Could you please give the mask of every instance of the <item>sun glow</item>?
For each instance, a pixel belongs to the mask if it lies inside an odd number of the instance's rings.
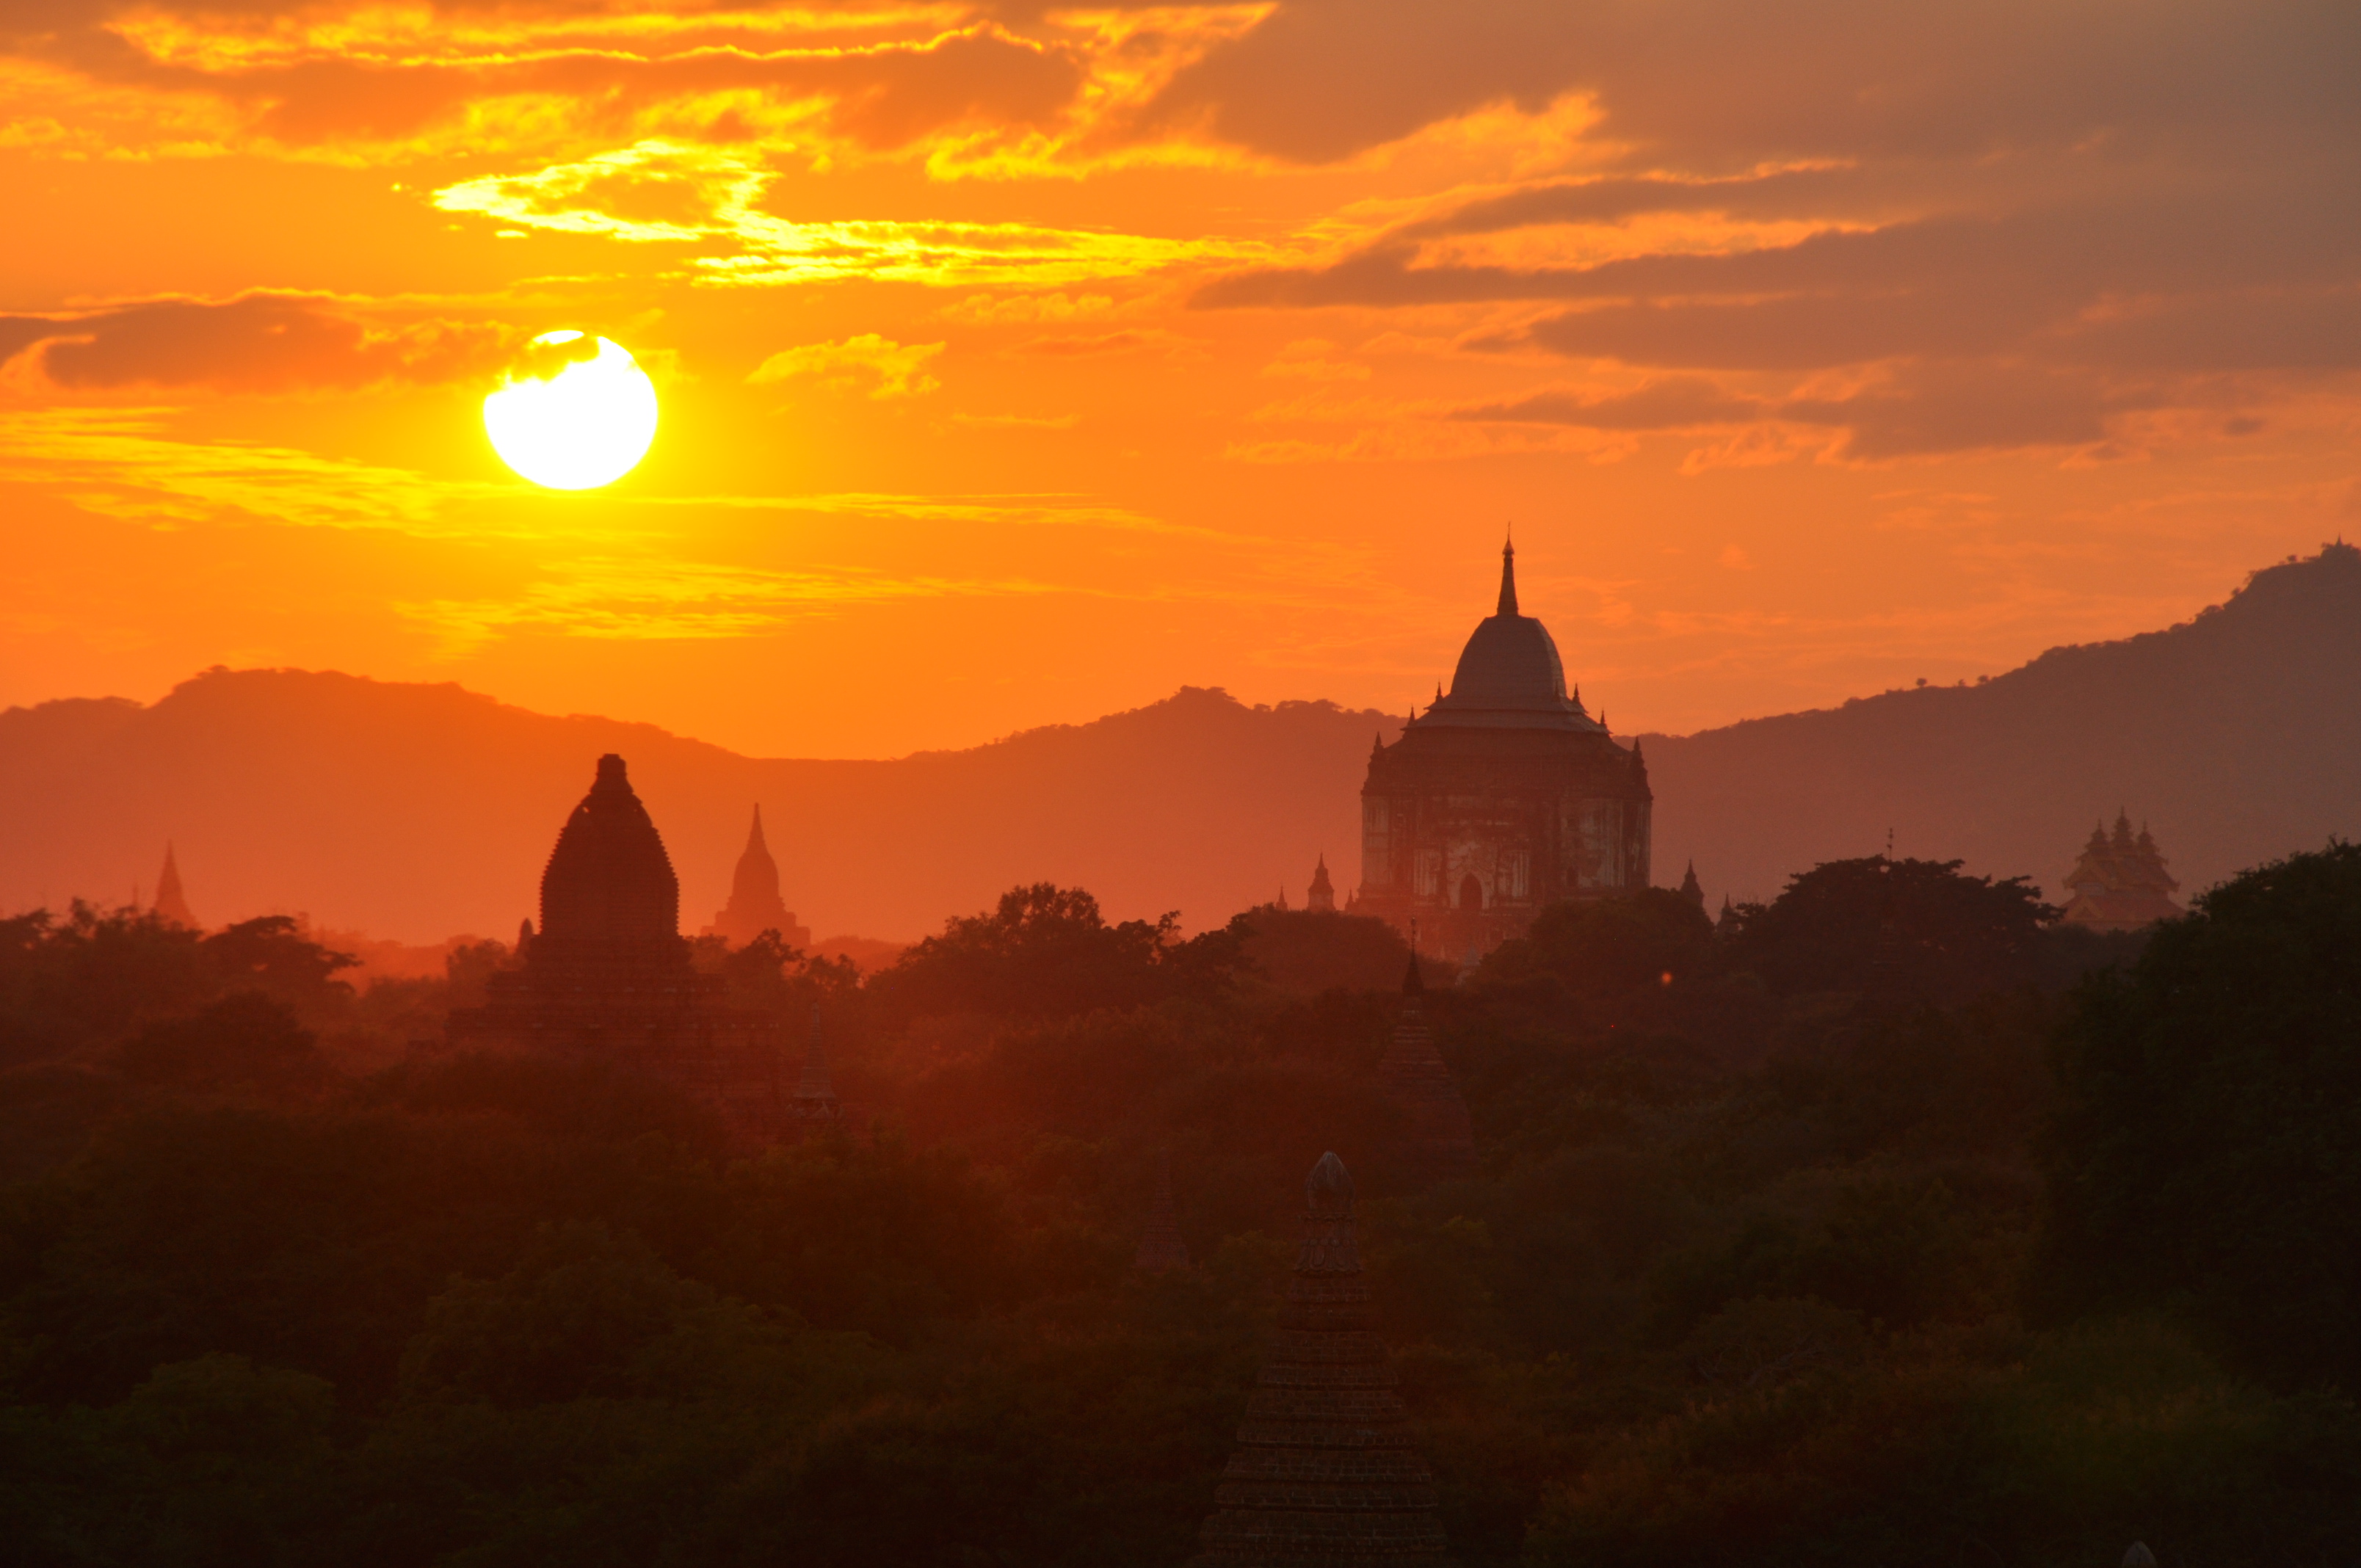
[[[626,349],[605,337],[590,338],[579,331],[560,330],[534,338],[523,359],[483,401],[483,417],[489,439],[502,460],[521,477],[546,488],[576,491],[608,485],[631,471],[646,454],[656,430],[659,411],[653,383]]]

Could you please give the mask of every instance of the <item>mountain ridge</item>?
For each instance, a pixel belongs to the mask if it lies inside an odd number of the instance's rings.
[[[533,911],[542,860],[603,751],[621,751],[664,837],[682,881],[684,929],[697,930],[721,903],[752,805],[764,805],[789,905],[815,930],[907,939],[989,903],[1013,883],[1047,879],[1089,886],[1118,918],[1178,911],[1196,928],[1303,883],[1323,852],[1345,889],[1357,878],[1358,790],[1371,739],[1397,735],[1400,718],[1314,699],[1251,707],[1203,686],[1084,723],[1036,726],[969,749],[873,759],[756,758],[640,721],[539,713],[447,683],[401,683],[332,672],[214,667],[146,706],[123,698],[66,698],[0,713],[0,911],[88,895],[111,904],[148,884],[170,839],[202,918],[303,911],[324,924],[426,943],[465,929],[505,934]],[[1670,884],[1692,858],[1712,896],[1764,897],[1816,861],[1879,850],[1965,861],[1977,872],[2027,874],[2052,892],[2093,818],[2124,807],[2151,821],[2188,894],[2242,867],[2361,826],[2361,551],[2341,544],[2257,572],[2230,598],[2180,625],[2114,641],[2061,646],[1978,685],[1904,689],[1679,736],[1642,734],[1656,794],[1655,879]]]

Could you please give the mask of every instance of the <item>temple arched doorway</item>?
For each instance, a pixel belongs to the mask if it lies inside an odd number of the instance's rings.
[[[1464,877],[1458,890],[1457,906],[1464,909],[1480,910],[1484,905],[1483,887],[1478,878],[1471,873]]]

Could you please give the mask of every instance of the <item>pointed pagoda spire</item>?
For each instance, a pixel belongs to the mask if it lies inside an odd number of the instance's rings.
[[[521,921],[513,955],[521,960],[527,956],[533,942],[534,935],[533,921],[528,917]]]
[[[1514,576],[1514,547],[1511,542],[1505,544],[1502,552],[1503,566],[1497,614],[1502,617],[1517,617],[1520,613]]]
[[[1734,927],[1737,921],[1737,916],[1730,895],[1726,892],[1725,896],[1716,925],[1717,932],[1727,932]]]
[[[1335,908],[1334,886],[1324,861],[1324,850],[1320,855],[1307,894],[1306,909],[1310,911],[1333,912]]]
[[[1136,1254],[1135,1267],[1143,1273],[1160,1274],[1191,1266],[1188,1249],[1178,1230],[1171,1188],[1169,1155],[1159,1154],[1157,1184],[1147,1225]]]
[[[777,864],[768,850],[759,803],[753,806],[752,822],[745,848],[734,869],[730,898],[703,934],[719,936],[740,946],[754,941],[766,931],[776,931],[791,948],[808,948],[812,935],[783,903]]]
[[[1334,1152],[1323,1155],[1305,1181],[1305,1210],[1293,1279],[1217,1496],[1217,1511],[1204,1521],[1196,1568],[1444,1568],[1446,1546],[1431,1472],[1413,1444],[1394,1375],[1379,1340],[1354,1234],[1354,1183]]]
[[[158,883],[152,911],[159,918],[167,923],[192,929],[203,928],[187,904],[177,864],[174,846],[170,840]]]
[[[1692,903],[1701,912],[1705,905],[1705,895],[1700,883],[1696,874],[1692,859],[1688,863],[1678,891],[1683,897]]]
[[[841,1119],[841,1105],[833,1089],[829,1065],[823,1048],[819,1005],[812,1005],[807,1051],[790,1113],[796,1121],[806,1123],[828,1123]]]

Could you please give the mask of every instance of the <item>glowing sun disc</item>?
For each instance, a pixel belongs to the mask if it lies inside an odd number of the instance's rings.
[[[533,483],[555,489],[581,490],[609,484],[632,470],[649,449],[657,427],[658,409],[653,384],[625,348],[604,337],[595,338],[595,354],[577,348],[562,355],[552,352],[566,345],[583,345],[585,334],[569,330],[547,333],[534,338],[523,369],[512,370],[483,401],[483,421],[493,448],[512,470]],[[563,360],[553,371],[535,371],[535,360]]]

